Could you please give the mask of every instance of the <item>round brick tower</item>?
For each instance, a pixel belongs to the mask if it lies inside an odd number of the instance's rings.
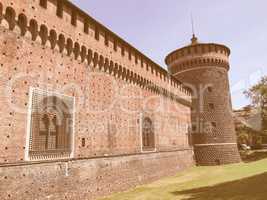
[[[223,45],[211,43],[198,43],[197,38],[193,34],[192,43],[189,45],[174,51],[167,56],[165,61],[168,66],[169,72],[186,85],[193,90],[192,123],[192,136],[197,165],[220,165],[240,162],[240,156],[237,148],[236,137],[232,113],[232,108],[229,87],[228,73],[229,67],[229,61],[230,49]]]

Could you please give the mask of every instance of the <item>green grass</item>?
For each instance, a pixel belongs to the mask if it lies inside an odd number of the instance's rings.
[[[122,193],[118,193],[103,199],[104,200],[210,200],[267,200],[267,159],[249,163],[242,163],[238,164],[214,167],[195,167],[180,173],[173,177],[165,178],[151,184],[140,186],[130,191]]]

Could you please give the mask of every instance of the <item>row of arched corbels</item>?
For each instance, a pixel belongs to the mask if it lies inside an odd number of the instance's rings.
[[[47,26],[43,24],[39,27],[37,21],[33,19],[28,21],[27,17],[22,13],[16,18],[15,10],[11,7],[6,8],[5,14],[3,14],[3,8],[0,2],[1,20],[5,20],[1,23],[7,23],[9,29],[13,30],[17,27],[19,27],[20,35],[23,36],[30,32],[30,36],[33,41],[39,40],[42,45],[49,45],[51,49],[57,48],[61,53],[64,52],[69,56],[74,56],[74,58],[83,62],[87,62],[88,66],[92,66],[102,71],[110,74],[116,77],[131,83],[138,85],[142,88],[144,88],[153,92],[170,98],[179,102],[181,102],[181,98],[164,88],[158,86],[151,81],[128,69],[109,59],[89,49],[82,45],[77,42],[73,42],[72,38],[67,38],[62,34],[58,34],[54,29],[48,30]],[[182,85],[177,85],[187,96],[191,95],[189,91],[182,87]],[[171,77],[174,85],[175,80]]]
[[[176,63],[175,62],[171,64],[170,64],[172,72],[175,73],[175,72],[179,72],[197,67],[215,66],[224,68],[227,70],[229,70],[229,62],[223,59],[217,58],[197,57],[199,58],[191,59],[187,60],[182,62]]]
[[[174,62],[179,59],[190,55],[200,55],[208,53],[215,53],[221,56],[224,55],[222,56],[228,57],[230,54],[230,49],[227,47],[223,45],[217,44],[211,44],[207,43],[207,44],[204,43],[200,44],[202,43],[195,45],[191,45],[177,50],[173,52],[166,57],[166,62],[168,65],[173,62]]]
[[[48,9],[48,1],[53,1],[53,3],[56,3],[56,13],[57,17],[62,18],[65,12],[67,11],[71,18],[70,23],[75,27],[77,23],[79,17],[84,26],[84,33],[87,34],[89,33],[89,26],[94,28],[94,37],[98,42],[100,38],[100,32],[104,37],[104,41],[105,46],[109,47],[109,42],[113,42],[113,49],[116,53],[119,45],[121,48],[121,57],[125,56],[125,51],[127,48],[128,54],[128,58],[130,62],[134,56],[136,65],[140,62],[142,68],[146,67],[147,71],[151,72],[152,76],[160,77],[161,81],[167,82],[170,78],[170,82],[172,86],[176,87],[181,84],[181,83],[174,78],[169,76],[167,71],[163,69],[145,56],[126,42],[121,39],[97,22],[85,13],[83,12],[70,2],[62,0],[39,0],[39,4],[43,9]]]

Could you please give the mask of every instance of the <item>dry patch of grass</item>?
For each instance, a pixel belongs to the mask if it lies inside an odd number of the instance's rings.
[[[122,193],[118,193],[103,199],[104,200],[252,200],[267,200],[267,159],[266,159],[255,162],[213,167],[196,167],[177,174],[176,176],[163,179],[148,185],[140,186],[130,191]]]

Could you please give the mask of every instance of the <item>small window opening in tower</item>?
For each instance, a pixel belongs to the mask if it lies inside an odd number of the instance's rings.
[[[82,147],[85,147],[85,138],[82,138]]]
[[[213,89],[210,85],[210,87],[208,87],[208,91],[211,92],[213,91]]]
[[[215,122],[211,122],[213,128],[216,128],[217,127],[217,123]]]
[[[209,108],[210,110],[214,110],[215,108],[215,107],[213,103],[209,103]]]

